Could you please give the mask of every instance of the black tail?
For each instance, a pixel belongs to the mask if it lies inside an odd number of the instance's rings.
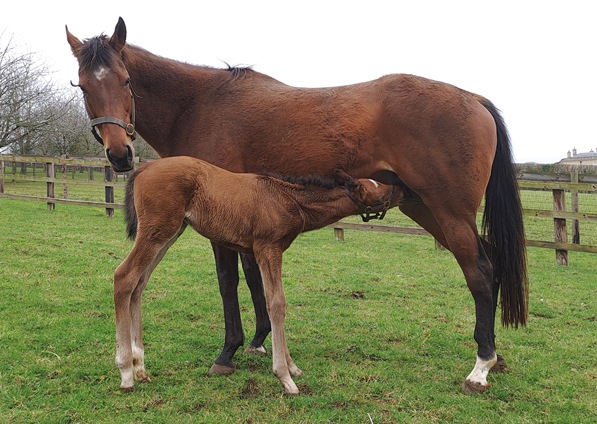
[[[501,318],[502,325],[507,326],[512,325],[516,328],[520,325],[525,325],[528,317],[528,299],[529,293],[527,271],[526,242],[524,230],[522,210],[512,155],[509,135],[500,112],[489,100],[484,99],[481,103],[491,114],[495,121],[497,129],[497,149],[492,168],[491,175],[485,196],[485,209],[483,219],[483,231],[489,244],[493,247],[492,252],[488,252],[494,267],[494,276],[502,288],[500,297],[502,313]]]
[[[126,187],[124,204],[126,229],[128,238],[132,240],[135,240],[137,234],[138,220],[134,200],[134,182],[137,176],[140,174],[141,170],[135,170],[130,176]]]

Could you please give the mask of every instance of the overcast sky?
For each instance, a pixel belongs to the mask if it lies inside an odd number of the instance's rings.
[[[39,53],[55,72],[55,79],[63,85],[77,81],[77,64],[66,41],[65,24],[80,40],[104,33],[111,35],[120,15],[126,22],[129,41],[159,55],[194,64],[222,67],[224,61],[232,65],[248,65],[289,85],[308,87],[336,86],[371,80],[390,73],[410,73],[450,83],[488,97],[502,110],[511,133],[516,162],[554,163],[575,146],[579,153],[597,149],[595,130],[597,119],[597,5],[593,0],[543,1],[510,0],[492,1],[425,1],[417,0],[351,1],[305,0],[293,2],[250,0],[153,2],[146,0],[84,2],[80,1],[22,1],[6,0],[0,9],[0,30],[3,45],[9,39],[25,51]]]

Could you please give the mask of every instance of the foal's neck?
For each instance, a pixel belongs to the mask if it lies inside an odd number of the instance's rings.
[[[357,205],[349,199],[344,188],[339,187],[332,189],[322,189],[312,190],[309,188],[302,190],[293,190],[289,194],[294,199],[304,212],[304,231],[317,230],[335,222],[344,217],[358,213],[359,209]]]

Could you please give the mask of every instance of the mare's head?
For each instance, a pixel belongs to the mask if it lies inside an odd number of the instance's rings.
[[[133,141],[135,132],[134,127],[134,102],[128,73],[122,60],[121,55],[126,43],[126,26],[120,17],[113,34],[110,38],[104,35],[81,41],[66,29],[67,39],[73,53],[79,63],[79,86],[83,93],[87,111],[91,119],[92,129],[97,129],[101,137],[97,140],[102,142],[106,156],[112,165],[115,171],[124,172],[134,168],[134,154]]]

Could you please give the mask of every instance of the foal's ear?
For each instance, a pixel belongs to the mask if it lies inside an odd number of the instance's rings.
[[[353,178],[341,169],[336,169],[334,172],[334,180],[338,185],[342,185],[347,186],[355,184],[355,182]]]
[[[119,53],[121,53],[125,46],[126,42],[126,27],[123,19],[120,16],[114,32],[110,39],[109,44]]]
[[[69,32],[68,27],[65,25],[67,37],[67,40],[71,48],[71,50],[76,57],[78,50],[82,45],[83,44],[79,39]]]

